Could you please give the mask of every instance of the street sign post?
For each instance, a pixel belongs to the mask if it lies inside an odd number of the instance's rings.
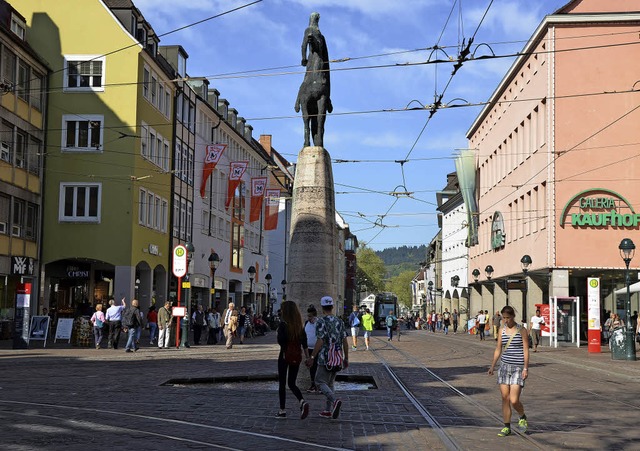
[[[187,250],[185,246],[181,245],[174,246],[173,255],[173,273],[178,279],[178,285],[177,296],[178,308],[180,308],[181,296],[182,286],[181,288],[182,277],[186,274],[187,268]],[[180,338],[180,334],[181,324],[180,326],[181,316],[177,316],[176,341],[176,348],[179,348]]]

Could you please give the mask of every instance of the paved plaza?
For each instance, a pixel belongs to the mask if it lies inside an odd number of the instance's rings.
[[[490,339],[481,342],[476,336],[406,331],[399,341],[388,342],[383,332],[375,332],[372,352],[361,349],[350,353],[350,367],[340,375],[353,382],[339,393],[344,402],[339,420],[327,420],[318,416],[324,405],[324,396],[304,393],[312,408],[307,420],[300,420],[298,406],[291,392],[287,393],[288,419],[275,419],[278,406],[275,333],[250,339],[228,351],[222,345],[163,350],[147,346],[134,353],[108,349],[78,348],[65,343],[34,342],[30,350],[13,350],[9,341],[0,342],[0,364],[3,370],[0,385],[0,415],[3,425],[0,449],[15,450],[164,449],[310,450],[327,449],[400,450],[433,449],[511,449],[524,446],[530,449],[640,449],[640,361],[613,361],[608,353],[588,354],[586,348],[564,347],[553,349],[544,346],[531,355],[530,376],[522,397],[530,423],[529,434],[499,438],[496,434],[501,427],[500,400],[495,378],[486,374],[496,343]],[[377,388],[360,391],[358,381],[371,381]],[[303,369],[298,384],[304,390],[309,382]]]

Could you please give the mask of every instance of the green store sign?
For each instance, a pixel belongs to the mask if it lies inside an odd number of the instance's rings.
[[[621,195],[613,191],[602,188],[595,188],[583,191],[577,194],[567,202],[560,217],[560,226],[564,228],[568,224],[574,227],[589,228],[624,227],[627,228],[637,228],[640,224],[640,214],[636,214],[630,203]]]

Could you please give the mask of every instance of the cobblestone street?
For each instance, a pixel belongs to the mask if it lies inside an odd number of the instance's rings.
[[[340,375],[370,377],[378,389],[341,391],[344,406],[338,421],[317,417],[325,402],[321,394],[304,395],[311,405],[309,418],[301,422],[294,396],[287,392],[288,419],[280,420],[274,417],[278,407],[275,334],[254,338],[227,351],[223,346],[198,346],[183,350],[142,347],[137,353],[72,347],[65,343],[48,343],[47,348],[33,346],[29,351],[0,348],[4,376],[0,392],[0,416],[5,424],[1,449],[39,450],[132,449],[259,449],[263,450],[350,449],[507,449],[522,445],[519,440],[528,440],[534,449],[636,449],[640,439],[637,421],[640,416],[640,400],[637,388],[640,381],[640,362],[612,361],[608,353],[587,354],[586,348],[541,348],[531,359],[531,375],[522,397],[530,422],[530,435],[499,438],[496,434],[501,426],[499,393],[494,378],[486,375],[495,341],[480,341],[469,335],[448,335],[409,331],[390,343],[379,333],[373,339],[373,350],[350,352],[351,367]],[[387,369],[388,366],[438,423],[442,431],[454,438],[456,446],[442,442],[442,435],[410,401]],[[202,382],[198,384],[162,385],[176,379]],[[307,389],[307,371],[302,369],[298,386]],[[241,388],[222,380],[250,381]],[[464,394],[460,397],[440,380]]]

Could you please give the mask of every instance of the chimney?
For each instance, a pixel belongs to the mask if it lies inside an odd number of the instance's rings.
[[[244,130],[244,136],[247,141],[251,142],[253,138],[252,135],[253,128],[250,124],[246,124]]]
[[[259,141],[260,143],[267,153],[267,154],[271,155],[272,151],[272,135],[260,135]]]

